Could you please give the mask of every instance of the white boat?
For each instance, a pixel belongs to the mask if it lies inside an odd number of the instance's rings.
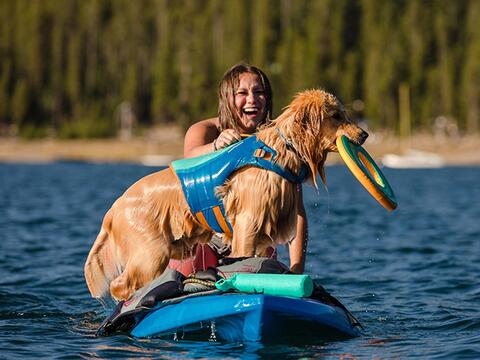
[[[445,161],[443,157],[437,154],[410,149],[404,155],[390,154],[386,154],[382,157],[381,161],[383,166],[391,168],[405,169],[410,168],[440,168],[445,166]]]

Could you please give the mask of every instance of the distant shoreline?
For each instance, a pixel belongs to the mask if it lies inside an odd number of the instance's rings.
[[[29,141],[13,138],[0,138],[0,163],[46,163],[58,161],[80,161],[102,163],[134,163],[157,166],[167,165],[171,161],[183,157],[183,133],[178,127],[163,127],[150,130],[146,136],[133,138],[129,140],[113,139],[69,140],[46,139]],[[376,161],[380,161],[381,157],[386,154],[393,154],[402,155],[412,149],[439,155],[444,159],[447,166],[480,166],[480,135],[455,138],[445,138],[421,134],[406,139],[402,139],[379,133],[372,133],[364,146]],[[336,153],[329,156],[329,164],[341,161]]]

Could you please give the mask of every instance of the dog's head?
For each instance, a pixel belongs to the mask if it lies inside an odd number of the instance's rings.
[[[313,181],[316,187],[316,173],[318,172],[325,184],[324,165],[328,152],[338,152],[336,144],[336,139],[338,136],[345,135],[353,142],[360,145],[367,139],[368,133],[363,130],[349,119],[341,102],[333,95],[322,90],[308,90],[303,92],[298,93],[291,103],[286,109],[284,113],[285,117],[281,116],[282,120],[276,125],[282,126],[295,145],[299,154],[310,168],[313,177]],[[284,122],[283,127],[280,122]]]

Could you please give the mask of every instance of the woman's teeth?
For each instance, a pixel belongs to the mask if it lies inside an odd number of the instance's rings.
[[[246,115],[253,115],[257,114],[258,110],[258,108],[244,108],[243,111]]]

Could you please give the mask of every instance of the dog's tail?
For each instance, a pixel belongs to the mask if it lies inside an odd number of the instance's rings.
[[[109,293],[109,286],[111,281],[115,278],[120,275],[121,271],[119,263],[113,247],[114,245],[113,240],[111,239],[108,231],[111,227],[111,215],[109,211],[105,217],[105,218],[100,231],[90,251],[85,264],[84,273],[87,285],[92,297],[99,298],[105,298]]]

